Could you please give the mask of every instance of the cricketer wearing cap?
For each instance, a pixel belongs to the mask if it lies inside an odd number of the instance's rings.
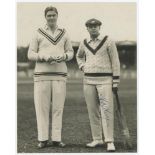
[[[102,131],[103,129],[104,139],[105,143],[107,143],[107,151],[115,151],[113,131],[114,125],[113,101],[113,94],[112,89],[116,92],[119,81],[120,71],[120,64],[116,47],[115,42],[111,40],[108,36],[103,36],[99,33],[100,27],[102,23],[96,19],[91,19],[86,22],[86,26],[88,31],[90,35],[90,38],[84,40],[80,45],[76,56],[79,67],[84,73],[84,93],[89,115],[90,122],[93,141],[86,146],[89,147],[95,147],[103,144]]]
[[[67,68],[65,62],[71,60],[73,57],[73,51],[70,39],[65,29],[59,28],[57,25],[58,12],[56,8],[50,6],[45,9],[45,18],[47,22],[45,26],[40,28],[36,31],[34,36],[30,44],[28,54],[29,59],[36,62],[34,74],[34,98],[36,114],[37,119],[38,139],[39,143],[37,147],[42,148],[47,146],[47,142],[49,138],[49,119],[50,105],[52,102],[52,125],[51,138],[53,142],[53,145],[63,147],[66,145],[61,142],[62,118],[65,99],[66,93],[66,84]]]

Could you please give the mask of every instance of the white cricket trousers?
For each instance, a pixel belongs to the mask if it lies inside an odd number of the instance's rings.
[[[50,106],[52,102],[52,126],[51,137],[52,141],[61,141],[62,121],[63,111],[66,94],[66,82],[64,81],[36,81],[38,82],[34,82],[34,98],[36,114],[37,119],[38,139],[40,141],[44,141],[49,139],[49,120]]]
[[[112,86],[111,84],[99,85],[88,84],[84,84],[84,93],[87,106],[88,110],[88,114],[89,116],[91,129],[92,135],[93,140],[102,140],[102,132],[104,135],[104,141],[107,142],[113,142],[114,140],[113,136],[114,124],[113,103],[113,99]]]

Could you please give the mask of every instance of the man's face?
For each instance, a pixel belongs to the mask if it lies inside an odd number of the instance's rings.
[[[97,36],[99,34],[100,26],[96,25],[89,25],[87,28],[87,29],[90,34],[90,35]]]
[[[54,11],[48,11],[45,18],[46,18],[48,25],[51,26],[55,24],[56,24],[58,16],[56,12]]]

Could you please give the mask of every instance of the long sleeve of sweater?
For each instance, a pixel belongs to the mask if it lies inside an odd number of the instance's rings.
[[[35,33],[32,38],[29,46],[28,55],[28,59],[32,61],[38,61],[39,57],[38,50],[39,45],[38,42],[37,33]]]
[[[85,62],[85,53],[83,45],[83,43],[81,43],[77,52],[76,56],[77,62],[79,66],[80,69],[84,66]]]
[[[67,56],[66,61],[70,61],[73,57],[74,56],[74,52],[72,46],[71,41],[67,33],[66,35],[66,39],[65,43],[64,48],[66,55]]]
[[[115,42],[114,41],[110,41],[108,48],[110,58],[112,67],[113,75],[113,82],[115,83],[119,83],[120,79],[119,81],[120,73],[120,63],[118,53]]]

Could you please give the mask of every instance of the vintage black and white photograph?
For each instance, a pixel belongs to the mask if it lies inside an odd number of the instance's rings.
[[[137,2],[87,2],[83,3],[77,2],[57,2],[16,2],[17,20],[16,19],[17,42],[17,138],[17,153],[95,153],[117,152],[125,153],[132,152],[137,153]]]

